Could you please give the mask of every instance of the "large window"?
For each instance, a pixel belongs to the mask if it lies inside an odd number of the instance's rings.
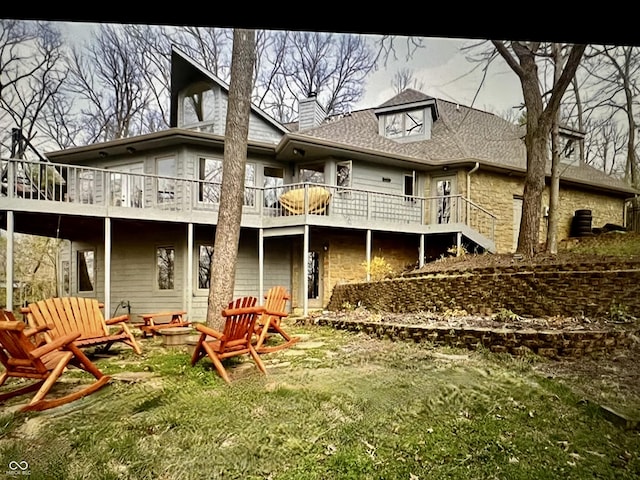
[[[425,135],[425,108],[403,112],[387,114],[384,118],[384,133],[387,138],[399,138],[422,135]]]
[[[204,203],[219,204],[221,196],[221,189],[223,170],[223,162],[221,159],[207,158],[199,158],[199,201]],[[248,162],[245,166],[245,184],[244,197],[243,201],[245,206],[254,206],[256,193],[255,191],[256,165]]]
[[[79,250],[77,253],[77,268],[78,292],[87,292],[94,291],[95,287],[95,250]]]
[[[214,203],[216,204],[220,202],[223,163],[221,159],[205,158],[199,158],[199,201],[203,203]]]
[[[213,122],[215,113],[214,109],[215,105],[215,94],[209,85],[201,83],[190,88],[185,94],[183,101],[183,126],[187,126],[205,122]]]
[[[283,193],[284,177],[284,169],[280,167],[271,167],[265,166],[263,172],[264,202],[264,206],[270,208],[276,208],[278,205],[278,197]]]
[[[319,165],[317,166],[305,166],[304,168],[300,168],[299,175],[301,183],[310,183],[323,184],[325,183],[324,170],[324,165]]]
[[[77,180],[78,202],[84,204],[94,204],[94,192],[95,188],[94,179],[94,171],[83,171],[78,172]]]
[[[156,172],[158,176],[157,183],[157,195],[158,203],[170,203],[174,201],[175,195],[176,160],[172,157],[166,157],[164,158],[160,158],[156,160]]]
[[[175,250],[174,247],[168,247],[158,247],[156,250],[157,285],[158,289],[163,290],[170,290],[174,289],[175,254]]]
[[[214,250],[212,245],[207,245],[201,244],[198,249],[198,289],[209,289],[210,286],[211,272],[210,268]]]

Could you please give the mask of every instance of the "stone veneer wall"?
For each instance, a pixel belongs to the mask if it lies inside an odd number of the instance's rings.
[[[471,175],[471,200],[497,216],[495,233],[497,253],[508,253],[514,250],[513,240],[514,236],[514,196],[521,196],[523,192],[523,177],[508,176],[481,170]],[[610,223],[622,225],[624,217],[624,201],[620,198],[613,198],[607,195],[570,188],[562,186],[560,192],[560,217],[558,233],[558,241],[569,237],[572,219],[576,210],[581,209],[592,209],[592,223],[594,227]],[[540,239],[544,241],[546,234],[546,218],[542,217],[540,227]],[[549,188],[546,186],[543,196],[543,206],[549,206]],[[466,182],[459,182],[459,188],[466,190]]]
[[[471,314],[488,314],[505,308],[517,314],[541,317],[554,316],[580,316],[595,317],[605,315],[610,309],[624,307],[633,312],[640,312],[640,265],[636,263],[615,265],[575,265],[571,271],[558,271],[551,268],[541,268],[530,271],[495,272],[480,271],[473,274],[417,276],[376,282],[335,285],[328,310],[340,310],[344,304],[363,306],[373,311],[404,313],[424,311],[444,311],[456,309],[464,310]]]

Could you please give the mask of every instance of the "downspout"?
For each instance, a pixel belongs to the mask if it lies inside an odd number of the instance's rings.
[[[475,165],[467,174],[466,181],[467,179],[466,194],[467,199],[466,206],[466,219],[465,223],[469,226],[470,210],[470,206],[471,198],[470,193],[471,185],[471,181],[470,176],[474,173],[479,169],[479,162],[476,162]]]

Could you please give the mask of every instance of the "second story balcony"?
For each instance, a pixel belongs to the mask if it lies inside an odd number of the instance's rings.
[[[207,181],[78,166],[17,160],[2,160],[2,210],[9,210],[175,222],[189,222],[216,225],[221,196],[221,184]],[[494,242],[496,217],[488,211],[460,195],[424,197],[402,195],[313,183],[294,183],[266,187],[244,186],[242,226],[252,228],[275,228],[305,225],[317,225],[340,228],[367,229],[413,233],[443,233],[460,231],[475,241],[474,234],[491,249]]]

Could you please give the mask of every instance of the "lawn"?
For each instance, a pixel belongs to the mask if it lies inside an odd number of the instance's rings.
[[[597,406],[557,379],[538,373],[541,359],[532,356],[522,358],[391,341],[313,325],[291,325],[287,329],[303,338],[290,349],[263,355],[269,375],[261,375],[249,358],[228,360],[227,364],[233,383],[226,385],[206,358],[191,368],[186,347],[164,348],[158,339],[143,340],[143,357],[138,357],[124,346],[93,359],[101,369],[115,378],[107,387],[84,399],[40,413],[18,414],[15,407],[29,399],[22,397],[4,405],[0,418],[0,473],[10,477],[9,462],[28,462],[29,479],[437,479],[631,479],[640,478],[640,434],[607,421]],[[64,377],[77,382],[81,377],[70,370]]]

